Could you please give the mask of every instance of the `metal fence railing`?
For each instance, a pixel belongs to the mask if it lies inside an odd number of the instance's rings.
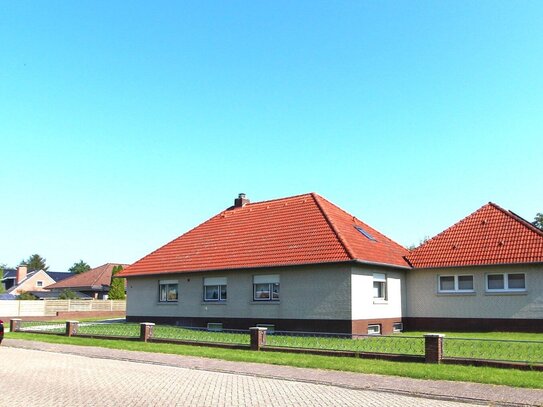
[[[543,364],[543,341],[517,340],[482,339],[470,338],[449,338],[445,337],[443,344],[444,358],[459,358],[483,360],[500,361]]]
[[[398,336],[364,335],[355,335],[335,333],[319,333],[305,332],[275,331],[273,335],[267,335],[266,344],[267,346],[324,350],[390,354],[393,355],[424,355],[424,337]]]
[[[221,331],[210,331],[205,328],[200,328],[173,326],[156,325],[153,330],[153,338],[162,339],[217,343],[228,344],[249,345],[250,341],[249,330],[222,329]]]
[[[251,328],[251,332],[247,330],[214,329],[160,325],[145,323],[91,322],[26,321],[12,319],[14,331],[38,333],[61,334],[71,336],[87,336],[148,341],[167,341],[183,343],[207,344],[216,346],[245,348],[250,349],[275,351],[279,349],[304,353],[311,352],[327,354],[331,352],[347,352],[352,356],[387,358],[425,361],[429,363],[439,363],[482,364],[490,366],[504,366],[517,367],[522,364],[525,368],[543,370],[543,341],[529,340],[509,340],[449,337],[436,334],[429,334],[422,336],[392,335],[355,335],[335,333],[298,332],[288,331],[274,331],[260,336],[262,328]]]
[[[97,322],[88,322],[86,323],[79,323],[77,334],[80,335],[105,336],[112,337],[117,337],[136,338],[140,336],[140,326],[136,323],[119,323]]]
[[[44,321],[21,321],[20,326],[20,331],[27,332],[55,333],[64,333],[66,328],[64,327],[66,326],[64,322]]]

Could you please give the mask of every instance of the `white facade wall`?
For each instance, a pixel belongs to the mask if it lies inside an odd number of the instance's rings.
[[[365,320],[387,318],[396,318],[405,316],[406,301],[405,298],[405,272],[401,271],[393,271],[375,267],[368,267],[356,266],[352,268],[351,285],[352,309],[352,320]],[[385,274],[386,278],[387,292],[385,300],[378,299],[374,299],[373,286],[373,277],[374,273],[381,274]]]
[[[543,319],[543,265],[512,265],[505,266],[462,267],[456,268],[424,269],[410,270],[407,274],[407,316],[411,317],[442,318],[505,318],[528,319]],[[526,292],[492,293],[486,292],[485,276],[489,273],[526,273]],[[438,293],[438,275],[474,275],[474,293],[454,294]]]

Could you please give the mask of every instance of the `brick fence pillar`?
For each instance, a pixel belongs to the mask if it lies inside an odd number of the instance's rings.
[[[140,323],[140,340],[146,342],[153,337],[153,327],[156,325],[153,323]]]
[[[66,336],[70,337],[73,336],[77,335],[79,326],[79,321],[66,321]]]
[[[251,350],[255,350],[258,351],[260,350],[262,346],[266,345],[266,336],[267,328],[263,327],[251,327],[250,330],[250,346]]]
[[[20,331],[21,327],[21,324],[22,320],[20,319],[11,319],[10,322],[10,332],[16,332]]]
[[[443,356],[443,341],[444,335],[432,333],[432,334],[424,334],[425,342],[425,363],[441,363]]]

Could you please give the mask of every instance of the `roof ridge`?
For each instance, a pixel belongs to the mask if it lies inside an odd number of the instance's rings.
[[[313,192],[309,194],[312,197],[327,223],[335,235],[341,245],[351,260],[353,260],[356,258],[354,255],[352,250],[337,228],[335,226],[326,212],[319,201],[322,197],[316,193]],[[342,208],[337,207],[340,209]]]
[[[305,193],[291,196],[272,199],[262,201],[252,202],[247,203],[245,206],[249,206],[270,203],[278,201],[283,201],[288,199],[292,199],[304,197],[309,197],[314,192],[309,192],[311,193]],[[231,206],[224,210],[228,210],[233,209],[239,209],[234,206]]]
[[[314,194],[331,205],[332,205],[337,208],[345,214],[352,218],[353,220],[353,224],[356,225],[354,221],[355,220],[374,230],[390,242],[391,242],[407,250],[404,246],[398,243],[380,231],[374,228],[354,215],[353,215],[341,207],[316,193]]]
[[[487,203],[494,207],[521,224],[526,227],[530,230],[543,237],[543,231],[533,225],[528,221],[514,212],[510,210],[507,210],[496,204],[492,202]]]
[[[95,270],[99,269],[103,267],[102,271],[96,276],[91,285],[91,286],[95,285],[97,281],[99,281],[102,276],[106,273],[107,269],[108,269],[109,263],[107,263],[94,269]]]

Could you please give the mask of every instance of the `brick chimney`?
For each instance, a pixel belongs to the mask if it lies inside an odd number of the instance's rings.
[[[246,194],[244,193],[239,193],[238,198],[235,199],[234,203],[234,207],[239,208],[237,207],[242,207],[251,202],[250,201],[250,200],[246,198]]]
[[[15,284],[17,285],[26,278],[27,274],[27,265],[22,264],[18,266],[16,274],[16,280]]]

